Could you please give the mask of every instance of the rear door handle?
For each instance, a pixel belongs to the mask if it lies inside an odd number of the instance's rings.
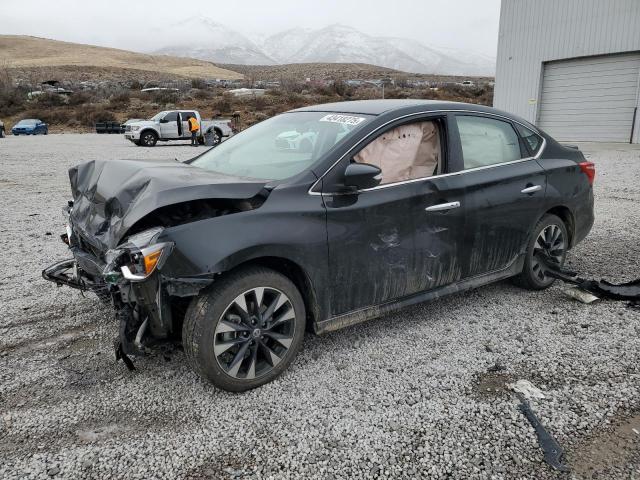
[[[453,201],[455,202],[444,203],[438,204],[425,208],[425,211],[429,212],[438,211],[443,211],[461,207],[460,206],[460,202],[458,201]]]
[[[524,188],[525,189],[521,190],[521,193],[525,194],[529,194],[534,193],[541,190],[543,188],[539,185],[535,185]]]

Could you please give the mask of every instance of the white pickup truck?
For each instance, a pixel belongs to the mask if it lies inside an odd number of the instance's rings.
[[[205,144],[205,135],[210,135],[215,145],[234,134],[231,120],[202,120],[199,112],[194,110],[171,110],[160,112],[149,120],[133,121],[125,125],[125,138],[137,145],[150,147],[155,146],[158,141],[183,140],[189,140],[191,136],[188,123],[188,118],[193,115],[198,121],[200,128],[198,135],[199,144]]]

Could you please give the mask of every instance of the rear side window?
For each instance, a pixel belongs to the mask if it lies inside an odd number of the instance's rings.
[[[510,123],[492,118],[464,115],[457,115],[456,119],[463,151],[464,163],[464,168],[469,169],[492,165],[517,160],[522,158],[518,136]]]
[[[182,112],[181,115],[183,121],[187,121],[189,117],[197,118],[196,117],[195,112]]]
[[[540,150],[542,146],[543,141],[542,137],[531,130],[519,124],[516,124],[516,128],[518,132],[522,138],[533,156],[537,155]]]

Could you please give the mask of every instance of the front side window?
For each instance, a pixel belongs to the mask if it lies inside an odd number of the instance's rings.
[[[456,115],[456,119],[462,147],[465,169],[470,169],[513,161],[522,158],[518,137],[512,125],[508,122],[491,118],[466,115]]]
[[[321,112],[289,112],[263,121],[241,132],[194,160],[191,164],[201,168],[229,175],[262,180],[280,180],[294,176],[309,168],[337,144],[343,142],[374,117],[363,114],[345,114]]]
[[[542,137],[531,130],[519,124],[516,124],[516,128],[518,132],[525,142],[531,153],[534,156],[538,154],[542,146],[543,141]]]
[[[439,126],[437,121],[421,121],[396,127],[380,135],[354,156],[356,162],[374,165],[382,170],[382,179],[381,184],[387,184],[433,176],[438,173],[438,168],[441,163],[441,150]]]
[[[178,118],[178,113],[176,112],[170,112],[166,115],[164,116],[164,120],[167,122],[176,122]]]

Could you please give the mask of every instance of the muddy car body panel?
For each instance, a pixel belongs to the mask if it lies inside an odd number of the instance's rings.
[[[551,227],[568,235],[557,258],[562,263],[566,250],[584,238],[593,224],[593,196],[588,163],[577,149],[564,147],[526,121],[487,107],[444,102],[391,100],[336,103],[300,109],[259,124],[189,162],[124,160],[85,163],[69,170],[73,196],[66,239],[76,262],[45,270],[47,280],[109,294],[121,320],[120,335],[126,353],[139,353],[155,341],[179,337],[185,313],[204,292],[212,292],[234,272],[251,265],[277,272],[291,281],[303,299],[307,326],[319,333],[334,330],[404,306],[521,274],[532,266],[532,249]],[[359,155],[376,153],[374,142],[401,141],[416,133],[415,126],[422,128],[415,161],[407,168],[423,173],[386,182],[395,167],[358,162]],[[295,130],[297,121],[304,123],[298,131],[317,130],[313,151],[275,148],[279,133]],[[490,144],[500,139],[512,157],[494,163],[476,152],[488,142],[483,122],[489,122]],[[235,155],[256,162],[255,170],[232,161]],[[239,369],[248,378],[255,374],[255,366]],[[490,161],[485,165],[470,164],[474,157]],[[427,166],[423,157],[434,159]]]

